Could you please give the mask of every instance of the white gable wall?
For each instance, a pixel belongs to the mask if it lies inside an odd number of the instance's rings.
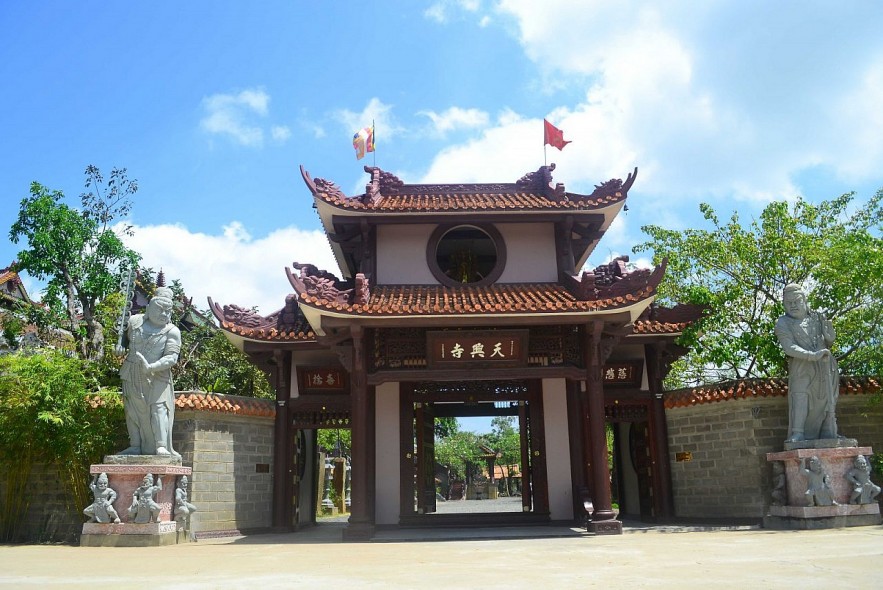
[[[403,225],[385,225],[377,227],[377,284],[439,284],[430,271],[427,262],[426,251],[430,236],[437,226],[433,224],[423,224]],[[507,223],[495,225],[502,235],[507,249],[507,263],[498,283],[545,282],[557,282],[557,269],[555,249],[554,228],[553,223]]]

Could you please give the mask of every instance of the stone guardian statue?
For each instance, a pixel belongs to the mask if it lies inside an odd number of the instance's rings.
[[[175,492],[175,499],[174,518],[176,522],[187,524],[190,516],[197,510],[196,506],[189,502],[188,493],[188,479],[186,475],[181,477]]]
[[[789,425],[787,442],[838,438],[835,410],[839,391],[839,374],[836,361],[830,349],[835,339],[835,333],[831,321],[809,308],[805,292],[799,284],[788,284],[783,291],[783,303],[786,313],[777,320],[774,331],[788,359],[789,369]]]
[[[864,455],[858,455],[855,459],[852,467],[846,472],[845,476],[851,488],[851,494],[849,500],[849,504],[869,504],[875,501],[881,492],[881,488],[871,481],[871,471],[869,462]]]
[[[117,498],[117,493],[108,486],[108,477],[106,473],[100,473],[95,476],[89,487],[93,494],[93,503],[84,509],[84,515],[90,518],[89,522],[106,523],[120,523],[120,518],[113,505]]]
[[[162,489],[162,483],[161,479],[158,475],[154,483],[154,478],[152,474],[146,474],[143,479],[142,483],[133,493],[132,503],[128,510],[128,516],[137,524],[146,524],[152,522],[158,522],[160,513],[162,507],[155,500],[156,496]]]
[[[177,363],[181,345],[181,335],[179,329],[170,322],[174,295],[170,288],[160,286],[147,306],[146,313],[131,316],[121,345],[116,351],[122,355],[128,347],[128,353],[120,371],[126,423],[131,445],[119,454],[142,455],[179,456],[172,448],[172,429],[174,418],[174,392],[171,369]]]

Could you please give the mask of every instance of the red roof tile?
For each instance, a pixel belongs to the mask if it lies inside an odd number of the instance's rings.
[[[241,396],[196,392],[176,392],[175,406],[180,411],[190,410],[231,414],[243,416],[270,417],[275,417],[275,403],[271,400],[245,397]]]
[[[475,286],[449,287],[430,285],[383,285],[374,287],[367,302],[363,304],[353,304],[300,292],[301,304],[338,313],[362,316],[401,316],[482,314],[489,315],[521,313],[581,313],[625,307],[652,296],[656,288],[649,286],[637,292],[604,299],[585,301],[579,300],[562,285],[554,283],[534,283],[530,284],[497,284],[479,287]]]
[[[526,175],[516,183],[474,184],[405,184],[393,175],[378,168],[364,167],[372,178],[364,194],[347,197],[334,182],[319,178],[314,179],[301,167],[303,177],[315,198],[338,208],[369,213],[410,213],[414,212],[433,213],[493,211],[598,210],[624,200],[637,174],[637,169],[624,182],[616,178],[596,186],[596,190],[590,195],[566,192],[562,184],[551,187],[551,171],[555,169],[553,164]]]
[[[788,378],[771,378],[769,379],[750,379],[724,382],[702,387],[682,389],[664,393],[664,404],[667,409],[738,399],[765,397],[786,397],[788,392]],[[881,392],[881,377],[858,377],[840,376],[840,394],[853,394],[876,393]]]

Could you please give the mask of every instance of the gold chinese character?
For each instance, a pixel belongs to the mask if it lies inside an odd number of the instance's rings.
[[[614,369],[610,368],[605,371],[605,380],[609,380],[611,381],[615,379],[615,374]]]
[[[628,373],[627,368],[623,367],[620,367],[617,372],[617,378],[620,380],[627,380],[628,378]]]
[[[484,347],[482,343],[475,343],[472,347],[471,355],[473,358],[477,356],[484,358],[485,354],[484,353]]]
[[[462,355],[464,351],[465,350],[461,347],[459,343],[455,343],[454,347],[451,350],[451,356],[452,356],[459,359]]]
[[[334,375],[331,373],[329,373],[326,379],[326,383],[329,385],[334,385],[336,382]]]
[[[499,356],[499,357],[503,358],[506,356],[501,352],[502,342],[498,342],[494,344],[494,348],[491,357]]]
[[[321,375],[315,373],[312,377],[312,384],[315,385],[320,385],[324,384],[324,381]]]

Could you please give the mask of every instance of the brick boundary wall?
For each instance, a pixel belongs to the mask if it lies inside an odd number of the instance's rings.
[[[273,471],[274,403],[270,400],[195,392],[177,392],[176,397],[176,412],[172,443],[181,455],[185,465],[194,467],[190,487],[190,500],[198,509],[191,521],[192,532],[205,537],[266,529],[271,526]],[[61,485],[59,473],[54,465],[33,464],[27,488],[32,500],[17,540],[25,542],[77,542],[86,518],[73,510],[66,491]],[[124,501],[117,500],[116,510],[125,510]],[[0,498],[6,492],[0,480]]]
[[[174,435],[176,450],[181,453],[185,465],[192,465],[193,473],[190,488],[190,501],[198,508],[191,521],[191,530],[199,536],[215,536],[220,533],[261,530],[271,527],[273,484],[273,446],[274,422],[272,418],[197,411],[178,411]]]
[[[781,451],[787,434],[787,388],[776,387],[776,381],[772,380],[774,387],[762,395],[733,396],[731,387],[729,395],[708,395],[687,405],[682,403],[686,392],[698,390],[683,390],[666,393],[666,414],[675,514],[680,518],[762,519],[769,505],[772,472],[765,453]],[[873,447],[875,453],[883,453],[883,402],[872,403],[873,386],[865,391],[853,391],[839,397],[837,412],[840,434],[857,439],[860,445]],[[691,460],[683,459],[688,452]]]

